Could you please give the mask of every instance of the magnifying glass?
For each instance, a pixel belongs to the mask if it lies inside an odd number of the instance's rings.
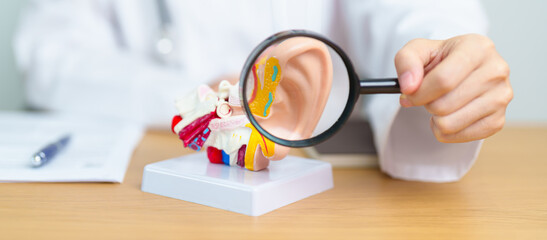
[[[327,139],[340,129],[349,117],[360,94],[400,93],[398,78],[372,79],[360,79],[356,73],[350,59],[340,47],[325,37],[313,32],[305,30],[291,30],[278,33],[266,39],[253,50],[245,63],[240,78],[240,97],[242,106],[249,120],[256,130],[268,139],[278,144],[291,147],[305,147],[315,145]]]

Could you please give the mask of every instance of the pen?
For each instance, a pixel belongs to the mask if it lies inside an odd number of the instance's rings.
[[[53,159],[56,155],[66,147],[70,139],[70,135],[65,135],[65,136],[61,138],[55,142],[49,144],[40,150],[31,157],[31,162],[33,167],[38,167],[42,166]]]

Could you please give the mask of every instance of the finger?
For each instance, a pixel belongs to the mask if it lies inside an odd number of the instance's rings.
[[[495,86],[495,88],[478,97],[460,109],[455,112],[445,116],[433,116],[434,123],[443,134],[452,134],[460,131],[472,124],[478,120],[499,110],[500,109],[505,109],[511,99],[512,91],[509,90],[504,82],[499,82],[499,84]]]
[[[443,134],[434,124],[432,119],[431,121],[431,125],[433,132],[436,137],[438,141],[445,143],[459,143],[473,141],[483,139],[488,137],[494,134],[502,129],[505,122],[505,107],[496,112],[477,121],[468,127],[459,132],[451,134]]]
[[[441,45],[442,41],[422,39],[416,39],[409,42],[396,54],[395,59],[394,59],[399,81],[400,89],[403,94],[413,94],[419,87],[424,75],[424,67],[429,64],[437,51]]]
[[[476,69],[484,59],[484,50],[481,49],[475,41],[448,41],[443,48],[443,60],[425,76],[419,89],[412,95],[408,96],[408,100],[414,105],[424,105],[436,99],[457,87],[464,79],[468,77],[470,73]]]
[[[483,94],[489,90],[494,88],[499,82],[507,79],[508,74],[506,70],[497,71],[502,67],[499,66],[508,66],[503,60],[492,60],[482,66],[478,69],[474,71],[459,85],[453,90],[425,105],[426,108],[431,114],[439,116],[444,116],[452,113],[460,109],[464,106],[468,104],[474,99]]]
[[[461,109],[449,115],[443,116],[432,116],[433,123],[442,134],[452,134],[460,131],[464,129],[475,122],[495,112],[498,109],[490,104],[491,100],[489,96],[482,96],[475,99],[467,105]]]

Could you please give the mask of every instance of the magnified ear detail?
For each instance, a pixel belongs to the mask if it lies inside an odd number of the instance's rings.
[[[264,118],[267,118],[270,114],[272,104],[275,100],[277,87],[280,82],[282,71],[279,65],[279,61],[276,57],[271,57],[266,60],[266,57],[262,57],[252,68],[253,82],[254,83],[253,92],[248,101],[249,102],[249,106],[253,115]]]
[[[279,145],[291,147],[305,147],[317,144],[327,139],[340,129],[350,116],[360,94],[370,94],[401,93],[397,78],[365,79],[360,79],[347,55],[338,45],[321,35],[305,30],[289,30],[272,35],[259,44],[251,53],[244,65],[240,78],[241,105],[251,123],[259,133]],[[279,154],[274,154],[274,159]]]
[[[306,139],[312,136],[324,114],[325,107],[329,99],[333,83],[333,75],[331,55],[329,48],[321,41],[306,37],[295,37],[272,43],[262,52],[247,73],[245,86],[247,87],[245,97],[252,116],[262,128],[272,135],[287,140],[297,140]],[[345,101],[341,106],[345,106]]]

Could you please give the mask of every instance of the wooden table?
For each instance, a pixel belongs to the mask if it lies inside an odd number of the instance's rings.
[[[366,239],[547,239],[547,127],[512,127],[504,130],[486,141],[477,163],[460,182],[444,184],[409,182],[394,180],[375,169],[334,169],[335,188],[328,191],[287,206],[259,217],[251,217],[222,210],[142,192],[140,188],[143,168],[146,164],[188,153],[174,135],[162,132],[148,132],[135,151],[123,184],[101,183],[8,183],[0,184],[0,239],[77,239],[84,238],[101,239],[105,238],[124,239],[161,239],[165,238],[182,239],[194,238],[217,239],[323,238],[336,239],[360,238]]]

